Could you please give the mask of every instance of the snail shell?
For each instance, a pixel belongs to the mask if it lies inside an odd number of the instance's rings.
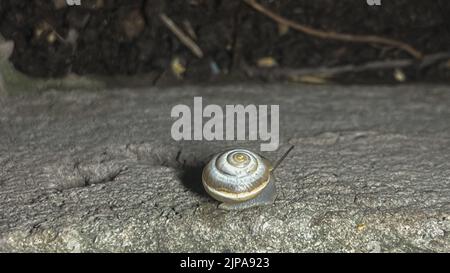
[[[203,170],[202,177],[202,182],[207,193],[217,200],[223,202],[220,207],[224,209],[241,209],[260,205],[271,204],[274,202],[276,195],[276,190],[272,173],[272,165],[268,160],[257,154],[244,149],[233,149],[215,155]]]

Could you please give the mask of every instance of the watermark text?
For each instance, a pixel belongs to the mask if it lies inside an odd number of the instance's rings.
[[[171,118],[178,118],[173,124],[171,130],[172,138],[177,141],[184,140],[205,140],[209,141],[216,140],[224,140],[231,141],[236,140],[265,141],[260,146],[261,151],[273,151],[277,149],[279,145],[279,105],[245,105],[226,105],[223,110],[221,106],[213,104],[203,107],[203,102],[202,97],[194,97],[193,112],[190,106],[181,104],[173,107],[171,111]],[[207,119],[205,123],[203,119]]]

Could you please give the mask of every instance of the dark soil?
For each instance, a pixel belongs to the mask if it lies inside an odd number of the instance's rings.
[[[397,48],[380,45],[355,43],[318,39],[290,29],[286,32],[280,31],[279,25],[239,0],[81,0],[82,6],[57,6],[66,2],[55,0],[0,0],[0,32],[5,38],[14,40],[17,45],[11,60],[18,69],[30,75],[42,77],[57,77],[72,73],[80,74],[123,75],[156,74],[155,80],[178,81],[172,74],[171,61],[177,56],[186,70],[182,79],[191,82],[209,82],[216,79],[248,77],[243,68],[247,66],[256,66],[261,57],[272,57],[278,64],[277,68],[305,68],[363,63],[382,60],[412,58],[407,53]],[[259,0],[260,3],[286,18],[323,30],[360,34],[378,35],[403,41],[415,47],[425,54],[450,52],[450,0],[396,0],[382,1],[382,6],[369,6],[365,0]],[[450,63],[448,58],[426,67],[403,69],[409,81],[450,82]],[[196,42],[205,54],[203,58],[196,57],[161,21],[159,13],[164,13],[187,33],[190,25],[195,32]],[[393,69],[357,73],[348,73],[337,76],[334,80],[344,82],[394,82]]]

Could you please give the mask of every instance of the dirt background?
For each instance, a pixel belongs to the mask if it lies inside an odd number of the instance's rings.
[[[257,66],[263,57],[276,63],[271,69],[326,67],[411,57],[403,51],[396,48],[370,44],[359,44],[319,39],[282,27],[239,0],[82,0],[82,6],[67,6],[64,0],[1,0],[0,5],[0,33],[7,39],[14,40],[16,47],[11,59],[17,69],[29,75],[41,77],[61,77],[69,73],[111,75],[152,75],[155,82],[209,82],[218,80],[245,79],[249,77],[243,67]],[[383,1],[381,6],[369,6],[365,0],[317,0],[313,1],[299,0],[261,1],[262,5],[287,18],[319,29],[356,34],[371,34],[400,40],[415,47],[425,54],[431,54],[450,51],[450,1],[397,0]],[[450,82],[450,63],[448,58],[427,67],[412,67],[402,70],[408,81],[435,82]],[[341,74],[333,80],[340,82],[374,83],[399,82],[392,69],[357,73]],[[191,32],[195,41],[204,53],[204,58],[198,58],[164,25],[159,16],[163,12],[187,33]],[[261,76],[257,78],[271,80],[270,76]],[[174,66],[178,68],[178,74],[174,72]]]

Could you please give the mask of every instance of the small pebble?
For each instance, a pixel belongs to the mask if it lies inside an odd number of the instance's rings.
[[[399,82],[405,82],[406,80],[406,76],[402,70],[397,68],[396,70],[395,68],[394,74],[394,78]]]

